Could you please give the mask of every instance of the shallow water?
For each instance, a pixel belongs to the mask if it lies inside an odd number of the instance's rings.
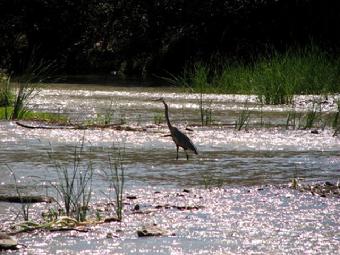
[[[19,241],[28,247],[18,251],[39,254],[61,253],[106,254],[273,254],[320,254],[336,254],[340,246],[339,200],[335,198],[322,198],[289,190],[280,186],[289,182],[291,178],[298,177],[306,182],[338,181],[340,177],[340,141],[329,128],[319,129],[319,134],[311,134],[310,130],[292,130],[284,127],[288,112],[293,108],[286,106],[259,106],[255,97],[236,95],[205,95],[205,107],[212,110],[213,123],[220,124],[200,128],[199,95],[180,93],[173,89],[127,87],[58,85],[48,89],[43,89],[34,97],[29,107],[38,110],[67,114],[73,123],[107,114],[111,122],[135,127],[137,131],[128,131],[96,128],[84,130],[52,129],[27,129],[10,122],[0,122],[0,192],[13,193],[13,181],[6,166],[14,170],[26,193],[46,192],[44,182],[57,179],[56,168],[47,153],[53,151],[53,157],[62,164],[72,165],[74,148],[84,139],[84,161],[91,160],[96,174],[108,167],[107,153],[112,151],[113,145],[124,147],[124,162],[126,178],[126,193],[137,195],[138,199],[126,206],[126,216],[123,223],[108,224],[94,227],[89,233],[38,233],[18,236]],[[184,131],[187,126],[193,131],[186,131],[198,149],[199,155],[190,155],[190,160],[186,161],[184,152],[180,151],[180,159],[176,161],[176,149],[172,141],[164,124],[154,125],[155,118],[163,115],[163,104],[151,100],[164,96],[170,107],[170,118],[174,124]],[[206,208],[192,211],[179,211],[175,209],[161,209],[146,215],[134,215],[130,209],[138,203],[146,210],[160,204],[198,204]],[[136,229],[146,223],[155,223],[173,232],[177,236],[141,239],[136,236]],[[266,129],[255,125],[246,130],[236,131],[233,126],[240,112],[247,108],[253,111],[252,123],[262,122],[274,126]],[[108,185],[100,175],[95,175],[93,184],[95,201],[105,200],[101,192],[107,192]],[[306,96],[297,98],[294,110],[303,113],[313,106],[312,102],[317,97]],[[4,218],[8,219],[9,204],[0,203],[0,225],[6,226]],[[324,113],[336,111],[335,99],[331,98],[321,107]],[[106,238],[107,232],[115,232],[117,228],[124,229],[113,239]],[[181,193],[182,188],[190,188],[191,194]],[[204,187],[222,187],[208,190]],[[260,188],[268,184],[277,186]],[[36,205],[37,211],[43,205]]]
[[[123,223],[110,223],[90,227],[90,231],[86,233],[80,233],[75,231],[63,232],[53,232],[47,235],[43,232],[36,232],[32,234],[22,234],[17,236],[22,244],[28,246],[16,253],[29,254],[154,254],[321,254],[337,254],[339,250],[339,219],[340,205],[338,199],[327,199],[284,189],[265,187],[259,189],[255,187],[247,188],[231,188],[203,190],[199,189],[192,189],[187,193],[180,190],[159,188],[147,186],[141,189],[135,189],[129,190],[129,194],[137,195],[137,199],[130,202],[125,206],[125,214]],[[170,232],[172,236],[143,238],[138,238],[135,231],[145,224],[156,224]],[[170,206],[204,206],[201,210],[177,210]],[[136,214],[132,210],[135,204],[139,204],[141,209],[148,214]],[[166,204],[171,208],[153,209]],[[112,233],[114,238],[108,238],[107,233]]]

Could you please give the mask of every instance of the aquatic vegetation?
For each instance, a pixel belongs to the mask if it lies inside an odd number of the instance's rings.
[[[21,82],[17,85],[19,86],[18,91],[16,95],[16,97],[14,101],[12,115],[11,113],[10,119],[14,120],[23,118],[23,117],[27,111],[27,110],[26,106],[27,102],[32,95],[35,90],[34,86],[33,88],[29,83],[23,82]]]
[[[212,108],[208,107],[209,108],[202,108],[201,111],[201,120],[202,126],[208,126],[212,124],[213,122],[212,112]]]
[[[29,220],[30,208],[30,203],[27,202],[22,199],[23,195],[18,186],[18,181],[15,173],[11,168],[10,166],[6,165],[11,174],[13,178],[14,182],[15,191],[21,202],[20,205],[21,210],[19,212],[25,221],[27,221]]]
[[[58,113],[40,112],[33,111],[27,110],[25,114],[22,119],[23,120],[34,120],[47,122],[52,123],[62,124],[66,125],[69,124],[69,118],[63,115]]]
[[[182,86],[189,87],[191,91],[199,93],[220,93],[257,94],[260,102],[266,104],[292,104],[293,96],[297,94],[323,94],[340,92],[340,74],[337,67],[340,59],[333,58],[313,44],[309,46],[301,49],[289,49],[284,53],[269,50],[269,54],[254,59],[252,63],[247,63],[237,62],[231,63],[221,59],[209,64],[195,63],[192,68],[187,67],[182,76],[175,78],[171,78],[173,83],[180,82]]]
[[[293,127],[291,128],[296,129],[297,125],[298,122],[299,124],[301,117],[301,113],[297,113],[294,107],[292,110],[287,113],[286,125],[286,129],[289,129],[289,127]],[[297,119],[298,117],[298,121],[297,123]]]
[[[212,115],[212,107],[211,109],[212,100],[206,101],[204,96],[207,91],[207,85],[212,90],[208,92],[214,92],[213,87],[209,85],[209,67],[201,63],[195,63],[192,68],[188,67],[184,70],[183,75],[179,75],[177,76],[170,73],[168,75],[171,77],[160,77],[164,80],[174,85],[183,87],[186,91],[190,92],[195,92],[199,94],[197,100],[199,107],[199,111],[201,123],[202,126],[212,124],[213,120]]]
[[[200,184],[202,184],[206,190],[207,189],[208,189],[216,187],[221,188],[224,184],[224,179],[222,177],[218,176],[217,177],[212,174],[201,174],[201,179]]]
[[[69,123],[69,118],[61,114],[52,113],[44,112],[39,112],[28,110],[26,110],[24,115],[22,116],[20,120],[33,121],[41,121],[51,123],[56,123],[62,125],[68,125]],[[0,120],[8,120],[8,116],[11,116],[13,112],[13,107],[0,107]]]
[[[221,126],[198,127],[195,136],[203,154],[191,162],[169,160],[165,155],[171,153],[172,147],[167,145],[167,139],[158,139],[169,130],[149,125],[150,118],[143,118],[143,123],[152,127],[136,132],[129,132],[98,128],[86,130],[87,140],[94,146],[88,155],[86,147],[81,161],[85,164],[90,158],[95,171],[104,168],[115,178],[116,174],[114,166],[109,170],[106,149],[110,152],[114,163],[114,151],[110,151],[111,141],[127,136],[128,153],[123,161],[124,171],[123,196],[116,196],[114,188],[97,176],[98,172],[93,173],[92,194],[85,221],[78,221],[75,216],[65,216],[58,204],[38,204],[31,207],[30,216],[34,221],[21,223],[14,229],[10,218],[5,215],[4,208],[0,208],[0,218],[8,231],[36,231],[18,234],[19,242],[26,246],[20,252],[34,253],[34,249],[49,253],[80,253],[84,248],[93,253],[106,251],[110,253],[130,252],[131,246],[122,251],[127,243],[136,241],[136,233],[143,225],[154,222],[161,227],[177,234],[175,241],[182,244],[175,249],[187,249],[183,253],[192,253],[190,245],[191,237],[197,238],[198,246],[193,253],[225,253],[250,252],[249,240],[256,240],[253,247],[260,252],[297,251],[303,252],[314,247],[301,247],[301,243],[309,243],[311,235],[321,235],[315,244],[331,254],[336,249],[337,217],[338,213],[337,200],[319,197],[282,187],[291,178],[294,163],[301,172],[299,182],[304,178],[307,182],[336,179],[339,147],[337,138],[332,138],[329,129],[314,136],[307,130],[283,130],[288,109],[304,115],[312,103],[309,97],[302,97],[293,108],[282,106],[277,107],[260,105],[251,99],[244,105],[246,98],[219,96],[214,95],[205,99],[213,98],[214,102],[212,106],[217,119],[226,120]],[[64,154],[72,143],[82,137],[84,131],[74,129],[46,130],[32,130],[16,127],[14,123],[1,122],[1,137],[5,148],[2,152],[2,161],[13,161],[14,167],[21,166],[25,176],[33,173],[42,177],[51,164],[41,153],[48,145],[48,140],[56,144],[54,158],[72,170],[72,153]],[[199,126],[201,121],[197,117],[197,95],[176,94],[172,102],[178,110],[186,99],[186,108],[181,112],[174,110],[174,119],[193,114],[187,119],[196,121]],[[58,98],[57,104],[67,102],[63,111],[70,112],[81,104],[83,112],[87,111],[85,103],[93,107],[92,101],[72,95],[68,89],[69,97],[57,97],[48,90],[47,97],[32,102],[39,107],[49,98]],[[247,108],[251,113],[251,123],[247,125],[248,132],[235,132],[230,127],[238,117],[235,113]],[[142,115],[152,116],[150,102],[136,94],[137,100],[131,99],[132,109],[138,109]],[[150,251],[154,246],[171,251],[173,245],[163,238],[151,240]],[[336,111],[331,97],[323,108],[322,117],[332,118]],[[257,129],[253,120],[260,120],[264,123],[270,120],[275,128],[267,129]],[[119,223],[116,208],[119,201],[123,201],[121,214],[124,221]],[[54,167],[46,178],[55,178],[50,182],[59,180]],[[226,235],[236,246],[225,246]],[[107,201],[100,192],[111,193],[111,200]],[[14,152],[23,148],[23,156],[18,159]],[[286,230],[284,235],[276,235],[278,228]],[[140,102],[147,102],[145,110]],[[156,113],[160,106],[155,104],[154,108]],[[88,97],[97,97],[86,91]],[[311,217],[317,221],[311,226]],[[59,204],[64,204],[59,194]],[[93,148],[98,148],[98,152],[92,153]],[[206,248],[200,248],[203,241]],[[300,129],[305,124],[303,118]],[[263,187],[258,183],[269,184]],[[140,241],[135,247],[140,248]],[[220,247],[227,247],[222,252]]]
[[[154,113],[153,117],[153,121],[155,125],[159,125],[164,122],[164,117],[162,116],[164,116],[163,112],[156,112],[158,113]]]
[[[321,105],[320,107],[320,111],[318,112],[316,108],[315,103],[313,103],[312,109],[306,113],[304,129],[312,128],[317,120],[318,120],[319,115],[321,111]]]
[[[212,111],[211,107],[212,101],[209,101],[207,105],[206,105],[204,97],[205,87],[207,86],[208,82],[208,77],[209,73],[207,68],[206,66],[201,64],[198,64],[194,66],[194,71],[195,75],[190,76],[190,81],[191,85],[199,91],[198,101],[200,114],[201,124],[202,126],[211,124],[212,122]]]
[[[332,126],[335,131],[333,135],[334,136],[338,135],[337,134],[340,130],[340,100],[338,100],[337,103],[337,111],[332,122]]]
[[[13,92],[10,87],[10,77],[0,72],[0,107],[7,107],[11,105],[15,97],[14,93]]]
[[[3,98],[6,104],[0,104],[0,106],[5,107],[5,119],[10,120],[15,120],[22,119],[26,114],[28,110],[27,106],[32,99],[39,93],[38,87],[41,86],[42,82],[51,79],[50,73],[55,69],[54,62],[52,61],[48,63],[42,60],[35,63],[33,56],[31,56],[30,62],[32,63],[27,66],[24,72],[21,76],[16,77],[15,81],[13,81],[7,76],[7,80],[3,78],[0,83],[5,83],[3,93],[0,92],[0,102]],[[7,106],[11,108],[10,114],[7,108]]]
[[[235,122],[235,129],[239,131],[243,128],[247,128],[248,125],[250,120],[250,110],[249,110],[247,102],[245,104],[245,109],[241,111],[239,115],[238,116],[237,120]]]
[[[199,104],[200,114],[201,124],[202,126],[206,126],[211,125],[213,121],[212,114],[212,110],[211,103],[212,105],[212,100],[211,100],[207,103],[205,103],[204,96],[203,92],[201,92],[199,98]]]
[[[120,112],[120,122],[119,120],[120,125],[125,125],[127,122],[127,118],[125,113]]]
[[[53,151],[48,153],[50,159],[54,164],[58,175],[58,179],[57,183],[50,183],[60,197],[64,204],[58,206],[64,209],[64,213],[68,216],[72,216],[79,221],[85,221],[88,209],[89,204],[91,199],[92,189],[92,183],[93,173],[92,162],[88,159],[83,156],[84,148],[84,137],[80,146],[80,147],[75,146],[73,156],[73,163],[71,167],[63,165],[54,159],[53,155]]]
[[[107,125],[112,124],[114,118],[115,112],[115,107],[116,109],[113,99],[111,99],[110,103],[108,108],[106,108],[103,114],[97,114],[97,117],[93,120],[91,120],[92,124],[100,124]]]
[[[115,209],[116,215],[119,221],[121,221],[123,217],[124,201],[123,195],[124,193],[125,175],[125,171],[123,163],[124,155],[125,151],[124,147],[117,147],[113,146],[110,153],[108,155],[108,162],[109,168],[102,169],[103,177],[104,175],[105,180],[109,182],[110,188],[114,190],[114,195]]]
[[[114,115],[114,113],[113,112],[109,113],[108,111],[103,114],[97,114],[95,118],[93,119],[86,120],[83,125],[85,126],[98,125],[102,125],[104,126],[112,124],[113,119]]]
[[[44,220],[43,222],[37,221],[39,222],[33,221],[27,221],[21,222],[11,227],[16,230],[14,233],[30,232],[33,231],[40,229],[40,230],[57,231],[74,230],[82,232],[87,232],[86,225],[93,224],[101,223],[103,222],[89,221],[84,221],[80,222],[74,218],[66,216],[55,216],[54,214],[50,217],[48,217],[44,216]]]

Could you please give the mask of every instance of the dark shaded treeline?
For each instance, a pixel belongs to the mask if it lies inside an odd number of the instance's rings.
[[[59,68],[58,73],[79,74],[107,74],[115,70],[120,74],[135,75],[160,74],[166,70],[172,72],[179,72],[186,63],[202,60],[206,61],[217,55],[230,60],[241,59],[247,61],[267,52],[273,48],[281,52],[288,47],[297,47],[309,44],[311,40],[320,47],[334,54],[338,54],[340,47],[340,1],[316,0],[208,0],[204,1],[192,0],[90,0],[0,0],[0,68],[21,72],[28,65],[33,62],[54,60]]]

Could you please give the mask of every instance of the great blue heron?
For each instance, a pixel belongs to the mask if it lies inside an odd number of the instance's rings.
[[[159,98],[161,99],[157,99],[154,101],[159,101],[163,102],[165,109],[165,116],[169,130],[170,130],[171,136],[173,140],[176,145],[177,150],[177,154],[176,158],[178,161],[178,155],[179,147],[182,147],[184,150],[186,154],[187,160],[189,159],[189,156],[187,152],[188,149],[192,151],[196,154],[198,154],[197,151],[197,150],[191,140],[183,133],[175,127],[171,125],[169,118],[168,110],[168,106],[163,98]]]

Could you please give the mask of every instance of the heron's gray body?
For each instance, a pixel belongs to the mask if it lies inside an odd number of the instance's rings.
[[[190,139],[190,138],[180,131],[175,127],[172,126],[170,129],[171,134],[172,138],[176,145],[183,148],[185,150],[189,149],[190,150],[197,154],[197,150],[194,145]]]
[[[186,154],[187,160],[189,157],[187,151],[188,149],[192,151],[196,154],[198,154],[196,147],[194,145],[188,136],[187,136],[175,127],[172,126],[169,119],[168,110],[168,106],[164,100],[165,99],[161,98],[160,101],[162,101],[165,107],[165,117],[173,140],[176,145],[177,151],[177,155],[176,159],[178,159],[178,153],[179,147],[182,147]]]

